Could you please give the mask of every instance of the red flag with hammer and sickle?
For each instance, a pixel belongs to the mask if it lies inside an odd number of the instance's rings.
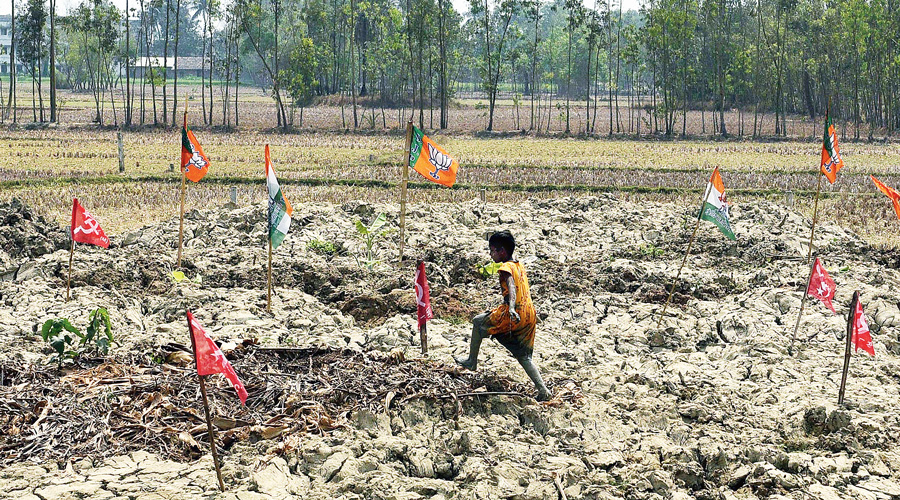
[[[193,340],[198,375],[204,376],[218,373],[222,373],[235,389],[242,404],[246,402],[248,395],[247,391],[223,353],[195,318],[189,310],[187,316]]]
[[[418,325],[420,329],[427,321],[433,318],[433,313],[430,301],[430,292],[425,272],[424,261],[420,261],[417,268],[415,276],[415,291],[417,310]]]
[[[851,340],[857,352],[860,348],[874,357],[875,355],[873,343],[868,325],[863,311],[861,301],[855,300],[855,306],[853,313],[852,336]]]
[[[834,313],[836,313],[831,301],[834,297],[836,288],[834,283],[817,256],[814,264],[807,292],[807,294],[821,300]]]
[[[81,206],[76,197],[73,201],[70,234],[73,241],[79,243],[86,243],[108,248],[110,241],[94,217]]]

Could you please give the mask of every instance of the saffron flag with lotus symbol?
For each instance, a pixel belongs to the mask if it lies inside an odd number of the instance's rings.
[[[726,198],[724,185],[717,166],[713,172],[706,190],[706,195],[703,206],[700,213],[700,218],[714,223],[729,239],[734,240],[736,239],[729,222],[729,205]]]
[[[410,147],[409,165],[413,167],[420,175],[431,181],[451,188],[455,182],[459,165],[457,161],[446,153],[443,149],[438,146],[419,129],[413,125]]]
[[[205,176],[208,171],[210,163],[208,158],[204,153],[200,144],[192,132],[187,128],[187,113],[185,113],[182,134],[181,168],[186,178],[194,182],[198,182]]]
[[[826,114],[825,130],[823,140],[823,147],[821,159],[821,171],[832,185],[836,180],[836,176],[838,172],[844,165],[839,149],[837,136],[835,127],[830,116]]]

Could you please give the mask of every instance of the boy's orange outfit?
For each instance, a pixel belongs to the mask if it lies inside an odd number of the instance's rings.
[[[498,271],[503,303],[490,312],[487,334],[493,336],[515,356],[532,355],[533,351],[536,323],[536,312],[530,294],[528,279],[522,264],[516,261],[507,261],[502,263]],[[520,321],[514,322],[509,313],[509,292],[506,275],[512,275],[516,289],[516,310],[520,316]]]

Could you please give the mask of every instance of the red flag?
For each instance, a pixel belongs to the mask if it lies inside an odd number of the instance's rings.
[[[836,288],[835,284],[817,257],[814,263],[808,289],[807,294],[820,300],[830,309],[836,314],[836,312],[831,302],[834,297]]]
[[[900,193],[893,189],[887,186],[881,182],[873,176],[870,176],[876,186],[880,190],[891,199],[895,212],[900,219]]]
[[[420,261],[417,268],[415,276],[415,292],[417,308],[418,325],[420,329],[429,320],[433,318],[433,313],[430,301],[430,292],[425,272],[424,261]]]
[[[222,352],[189,311],[187,316],[193,338],[197,371],[199,375],[203,376],[217,373],[221,373],[229,380],[239,396],[241,403],[245,404],[248,394],[245,388],[232,367]]]
[[[109,239],[93,216],[82,207],[76,197],[73,201],[71,221],[70,235],[73,241],[79,243],[86,243],[108,248],[110,243]]]
[[[860,348],[874,357],[875,355],[873,344],[868,325],[863,311],[861,302],[857,298],[855,309],[852,313],[854,317],[852,328],[852,336],[851,340],[857,352]]]

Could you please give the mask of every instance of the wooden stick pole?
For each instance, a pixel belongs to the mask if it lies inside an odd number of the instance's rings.
[[[271,306],[272,284],[272,244],[270,236],[268,239],[268,261],[267,284],[267,312],[271,312]]]
[[[687,259],[701,221],[705,202],[708,195],[711,184],[708,184],[702,196],[700,212],[686,251],[675,279],[673,282],[665,304],[663,309],[659,316],[656,328],[659,329],[663,317],[674,293],[674,289],[676,285]]]
[[[198,375],[204,408],[211,450],[220,490],[224,492],[225,488],[221,473],[221,469],[217,453],[215,432],[211,420],[207,393],[205,383],[205,377]],[[190,319],[188,319],[188,330],[191,340],[192,350],[195,360],[195,369],[197,369],[197,354],[192,327],[190,323]]]
[[[804,310],[812,275],[814,271],[814,262],[810,267],[810,271],[807,282],[802,294],[801,303],[797,319],[788,351],[789,355],[793,356],[793,349],[796,337],[799,327],[802,315]]]
[[[422,324],[420,328],[420,332],[421,353],[423,356],[427,355],[427,322]]]
[[[403,259],[405,239],[405,224],[408,178],[408,170],[410,159],[410,150],[413,126],[411,117],[407,123],[407,127],[404,154],[404,159],[401,168],[401,186],[400,209],[399,261],[402,263]]]
[[[808,252],[807,259],[807,264],[809,266],[813,251],[813,241],[816,223],[817,221],[817,209],[820,193],[823,175],[820,173],[818,181],[816,195],[814,205],[814,215],[811,228],[811,232]]]
[[[179,159],[179,164],[182,175],[181,191],[180,212],[179,237],[177,259],[177,267],[181,268],[183,239],[183,225],[185,200],[186,178],[186,173],[184,170],[181,159]],[[185,106],[183,126],[185,129],[186,127],[188,108],[187,100],[185,98]]]
[[[186,175],[182,166],[181,200],[180,201],[180,213],[179,236],[178,244],[177,263],[177,267],[180,268],[182,260],[183,236],[184,211],[185,203],[186,179]]]
[[[71,277],[73,262],[74,251],[75,247],[75,242],[73,238],[72,240],[70,252],[69,266],[67,283],[67,287],[66,302],[70,301],[70,293]]]
[[[859,292],[855,291],[851,301],[850,308],[848,315],[844,361],[841,381],[838,398],[838,406],[843,404],[850,359],[851,353],[851,339],[853,331],[853,325],[856,306],[859,299]]]

